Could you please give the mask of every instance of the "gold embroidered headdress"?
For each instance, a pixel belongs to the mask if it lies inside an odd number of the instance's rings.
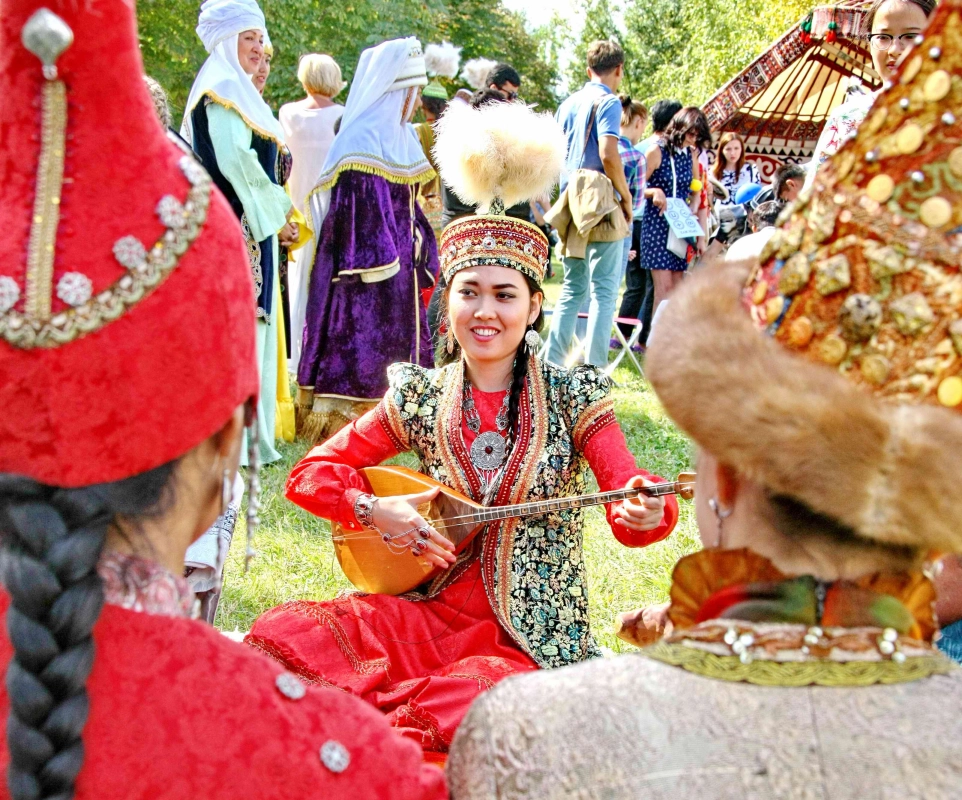
[[[490,265],[516,269],[540,285],[551,257],[548,242],[541,230],[528,222],[504,216],[505,208],[540,195],[551,189],[562,170],[567,149],[567,141],[561,128],[550,115],[537,113],[522,103],[492,103],[476,110],[462,104],[451,105],[439,122],[434,152],[443,180],[462,201],[478,208],[478,214],[455,221],[443,231],[439,244],[441,268],[446,281],[465,268]]]
[[[962,32],[957,3],[944,3],[921,44],[910,54],[895,85],[880,97],[855,139],[817,173],[811,198],[801,200],[784,229],[773,238],[762,257],[763,268],[752,279],[747,295],[754,319],[793,350],[817,362],[828,364],[883,398],[895,401],[931,403],[962,411],[962,234],[962,118],[962,53]]]
[[[810,196],[802,196],[784,227],[774,236],[746,284],[744,266],[714,267],[695,275],[671,299],[653,333],[646,371],[670,415],[697,441],[718,458],[776,494],[788,496],[841,523],[865,540],[926,550],[962,551],[962,288],[962,0],[942,0],[922,41],[909,53],[897,81],[880,95],[856,137],[819,170]]]

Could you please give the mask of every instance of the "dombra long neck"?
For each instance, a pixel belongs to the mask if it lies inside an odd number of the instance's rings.
[[[689,486],[688,482],[681,481],[628,489],[617,490],[575,497],[564,498],[498,507],[480,508],[473,513],[477,523],[484,523],[519,517],[530,516],[617,502],[644,494],[653,497],[679,493],[683,488]]]

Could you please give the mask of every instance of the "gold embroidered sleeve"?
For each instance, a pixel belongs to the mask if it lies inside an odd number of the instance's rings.
[[[616,424],[610,379],[602,372],[594,367],[584,366],[572,370],[569,402],[573,411],[573,441],[576,449],[583,452],[587,444],[595,434],[612,424]]]

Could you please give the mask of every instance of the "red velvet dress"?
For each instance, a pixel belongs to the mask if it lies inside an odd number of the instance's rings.
[[[128,558],[123,566],[124,591],[110,593],[94,631],[96,658],[87,687],[91,700],[89,720],[84,731],[85,756],[76,787],[77,800],[201,800],[206,797],[239,800],[288,800],[292,798],[398,800],[440,799],[446,797],[443,774],[436,767],[424,764],[420,750],[394,733],[374,709],[343,692],[327,688],[304,686],[273,662],[232,641],[206,624],[184,618],[175,577],[148,563]],[[0,634],[0,661],[5,671],[13,652],[4,625]],[[9,797],[6,784],[7,747],[0,747],[0,799]],[[0,683],[0,718],[5,724],[10,710],[5,690]],[[0,591],[0,613],[5,619],[10,597]]]
[[[479,558],[460,566],[461,574],[430,599],[354,594],[326,602],[297,601],[273,609],[257,619],[246,642],[268,653],[306,681],[337,686],[361,697],[385,713],[393,726],[423,747],[428,760],[443,761],[454,732],[476,696],[509,675],[537,669],[538,665],[516,644],[495,615],[482,584]],[[357,469],[380,463],[398,454],[398,448],[379,422],[375,409],[312,451],[292,470],[286,493],[289,499],[318,516],[356,526],[354,500],[369,488]],[[618,424],[610,424],[593,435],[583,451],[603,491],[622,487],[635,475],[653,476],[637,468]],[[667,498],[665,518],[659,528],[642,533],[629,530],[613,520],[611,507],[607,517],[616,538],[627,547],[641,547],[667,537],[677,521],[678,509],[675,498]],[[492,430],[505,393],[474,392],[483,431]],[[463,423],[460,431],[468,448],[477,436]]]

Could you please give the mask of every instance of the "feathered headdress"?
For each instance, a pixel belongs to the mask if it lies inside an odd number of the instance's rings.
[[[466,62],[461,73],[462,79],[476,91],[484,88],[485,80],[490,72],[497,64],[495,61],[484,58],[475,58]]]
[[[486,213],[501,200],[502,209],[542,194],[554,185],[563,168],[567,150],[567,139],[562,129],[549,113],[537,113],[523,103],[489,103],[477,110],[461,105],[452,107],[438,123],[434,153],[444,181],[462,201],[478,208],[479,213]]]
[[[441,44],[429,44],[424,51],[424,57],[428,76],[452,79],[457,76],[460,63],[460,56],[462,48],[455,46],[448,41]]]
[[[538,114],[523,103],[490,103],[476,110],[460,104],[452,106],[438,123],[434,154],[443,180],[463,202],[477,207],[479,215],[460,220],[447,227],[441,237],[441,263],[447,280],[464,267],[494,264],[517,269],[540,283],[549,258],[548,244],[542,232],[530,223],[502,216],[505,208],[543,194],[552,188],[562,171],[567,151],[567,139],[559,124],[547,113]]]

